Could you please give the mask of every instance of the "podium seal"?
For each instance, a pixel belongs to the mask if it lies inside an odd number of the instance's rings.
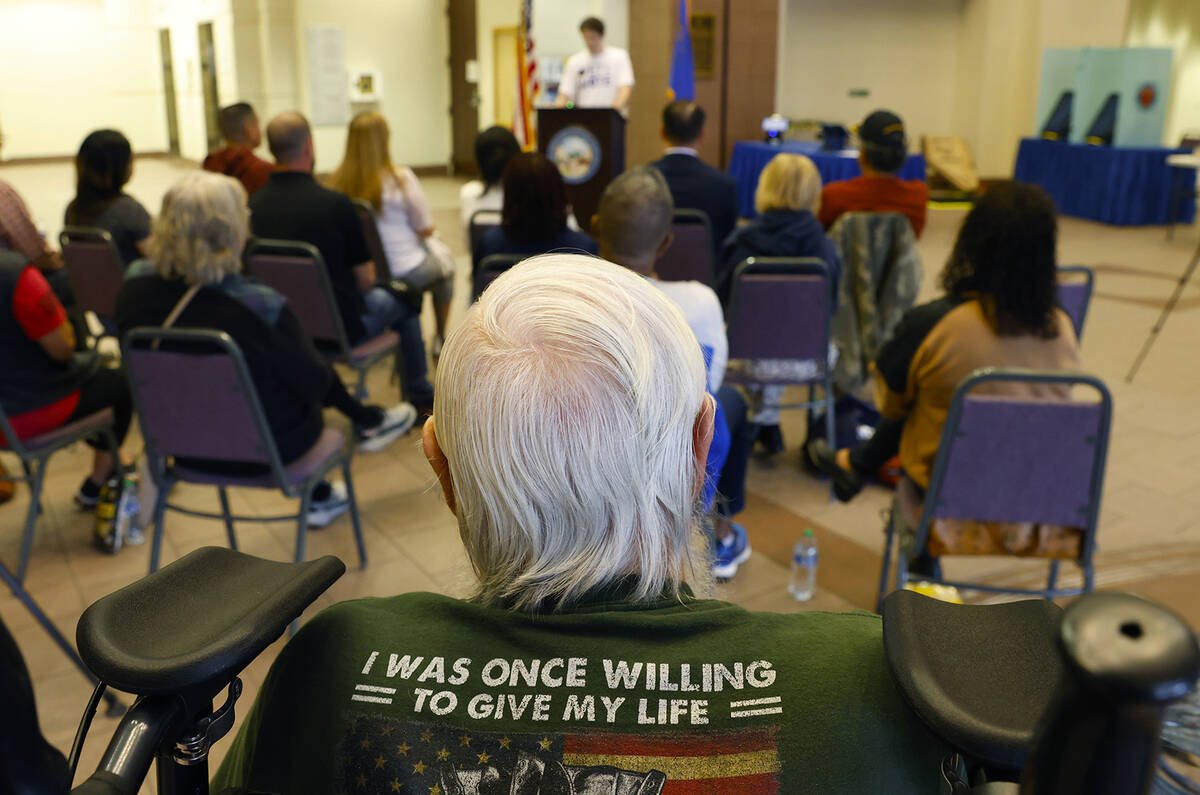
[[[599,141],[591,132],[581,126],[570,126],[561,130],[552,137],[547,147],[547,156],[558,168],[565,182],[569,185],[584,184],[594,177],[600,168],[602,157]]]

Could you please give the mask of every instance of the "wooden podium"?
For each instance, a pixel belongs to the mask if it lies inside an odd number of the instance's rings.
[[[581,229],[589,232],[603,189],[625,169],[625,118],[614,109],[543,108],[538,110],[538,137],[539,151],[557,165],[566,183],[568,198]]]

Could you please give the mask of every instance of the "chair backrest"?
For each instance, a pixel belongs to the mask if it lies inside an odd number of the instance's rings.
[[[1080,373],[985,367],[969,375],[956,389],[942,433],[917,538],[925,539],[932,518],[949,518],[1004,522],[1049,524],[1086,529],[1085,554],[1090,556],[1101,496],[1112,411],[1112,398],[1102,380]],[[1065,394],[1080,384],[1096,390],[1100,401],[1088,401],[1012,396],[1012,390],[1059,388]]]
[[[282,465],[264,411],[240,347],[224,332],[208,329],[172,329],[140,327],[129,331],[122,340],[122,354],[147,451],[153,460],[162,461],[168,456],[236,461],[269,465],[281,477]],[[159,349],[152,348],[155,341],[160,341]]]
[[[672,230],[674,237],[671,245],[655,265],[655,271],[659,279],[666,281],[680,281],[695,280],[712,287],[715,281],[715,268],[711,224],[706,212],[693,209],[676,209],[674,215]]]
[[[502,219],[501,211],[485,209],[472,212],[469,220],[468,227],[469,246],[473,257],[479,246],[483,236],[489,228],[499,225]]]
[[[305,242],[262,239],[253,239],[244,254],[248,273],[284,296],[304,329],[315,341],[337,345],[342,354],[349,350],[348,341],[326,267],[318,250],[313,246]]]
[[[816,361],[824,372],[828,356],[833,289],[826,264],[818,258],[749,258],[738,265],[735,271],[727,322],[730,359],[783,359]]]
[[[374,210],[368,202],[356,198],[352,203],[361,226],[368,253],[376,268],[376,276],[378,281],[385,282],[390,280],[392,271],[379,232]]]
[[[1094,287],[1094,271],[1086,266],[1066,266],[1058,268],[1058,284],[1057,295],[1059,304],[1069,317],[1073,325],[1077,340],[1081,339],[1082,333]]]
[[[109,233],[100,228],[67,226],[61,233],[59,239],[63,257],[67,266],[68,277],[78,305],[83,310],[93,312],[101,318],[111,319],[115,316],[117,297],[122,281],[124,272],[123,262]]]
[[[478,272],[475,276],[473,288],[473,297],[477,298],[487,287],[493,281],[500,275],[507,270],[526,259],[528,255],[514,254],[497,254],[486,257],[481,263]]]

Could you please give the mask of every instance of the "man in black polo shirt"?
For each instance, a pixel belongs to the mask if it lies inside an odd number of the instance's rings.
[[[428,380],[425,352],[419,321],[419,312],[376,283],[375,268],[368,252],[360,224],[350,200],[342,194],[320,186],[312,175],[315,158],[310,126],[300,113],[288,112],[276,116],[267,127],[268,146],[279,167],[249,201],[251,232],[258,237],[309,242],[318,249],[325,262],[348,339],[352,345],[380,334],[390,327],[400,334],[404,366],[402,376],[407,399],[421,412],[432,410],[433,388]]]

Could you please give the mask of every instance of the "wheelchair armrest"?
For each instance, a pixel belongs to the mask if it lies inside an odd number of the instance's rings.
[[[113,688],[143,696],[202,691],[218,692],[282,633],[289,623],[345,572],[345,565],[332,555],[304,563],[283,563],[265,560],[223,548],[204,547],[94,603],[84,613],[77,627],[77,643],[81,657],[96,676]]]
[[[1064,663],[1057,643],[1063,611],[1048,600],[1029,600],[990,606],[954,605],[903,590],[888,595],[883,606],[884,641],[889,667],[904,699],[935,734],[975,759],[1000,768],[1016,770],[1022,767],[1033,742],[1035,729],[1063,677]]]

